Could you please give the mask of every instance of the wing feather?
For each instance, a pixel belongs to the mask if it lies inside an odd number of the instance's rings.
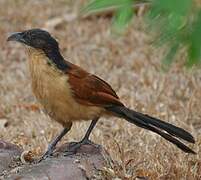
[[[80,103],[84,105],[97,106],[105,107],[111,105],[118,105],[122,106],[123,105],[120,101],[117,95],[110,85],[103,80],[96,76],[85,71],[79,67],[70,63],[71,67],[71,68],[67,73],[69,80],[68,80],[72,90],[75,99]]]

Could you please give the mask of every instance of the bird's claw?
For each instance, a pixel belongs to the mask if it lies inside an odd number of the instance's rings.
[[[44,160],[52,156],[53,154],[54,148],[48,148],[48,150],[38,159],[37,163],[39,163]]]
[[[68,147],[66,151],[64,152],[64,156],[68,156],[71,155],[76,154],[78,149],[83,145],[88,145],[86,144],[96,146],[96,144],[95,144],[91,141],[89,139],[85,139],[79,142],[71,142]]]

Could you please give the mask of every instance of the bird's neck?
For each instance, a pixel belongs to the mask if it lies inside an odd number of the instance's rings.
[[[56,48],[54,49],[48,49],[44,50],[45,55],[47,56],[50,61],[49,62],[56,66],[59,70],[66,72],[69,68],[68,64],[66,62],[60,52],[58,48],[57,50]]]
[[[27,53],[29,58],[28,65],[29,63],[29,68],[31,75],[32,79],[37,80],[42,78],[41,74],[47,72],[45,71],[49,69],[53,69],[54,68],[50,68],[48,64],[50,63],[50,61],[48,57],[46,55],[42,50],[37,50],[33,48],[29,47],[27,49]]]
[[[65,73],[66,72],[67,72],[69,68],[70,70],[70,68],[68,64],[64,59],[60,52],[58,52],[60,51],[56,49],[48,50],[41,50],[29,47],[28,48],[28,54],[31,59],[35,59],[34,61],[36,61],[36,59],[40,60],[45,60],[48,62],[45,62],[51,66],[54,66],[59,70]],[[41,62],[38,62],[39,65],[40,63],[41,65]],[[37,62],[34,63],[38,64],[37,63]]]

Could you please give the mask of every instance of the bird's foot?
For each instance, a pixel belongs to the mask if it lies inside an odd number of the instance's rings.
[[[56,147],[48,146],[48,148],[46,152],[38,159],[37,163],[39,163],[44,160],[48,158],[49,157],[51,157],[55,148]]]
[[[97,145],[93,143],[93,142],[88,139],[85,139],[79,142],[74,142],[70,143],[67,149],[64,153],[64,157],[65,156],[76,154],[78,149],[83,145],[90,145],[97,146]]]

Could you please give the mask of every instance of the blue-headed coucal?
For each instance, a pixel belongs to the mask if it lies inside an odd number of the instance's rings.
[[[33,92],[47,114],[56,121],[62,124],[64,128],[60,134],[50,144],[47,151],[42,157],[44,160],[47,156],[51,155],[57,143],[71,128],[73,122],[84,120],[92,120],[92,121],[83,139],[79,142],[74,144],[71,150],[76,152],[76,150],[81,144],[90,143],[89,137],[92,130],[101,116],[114,116],[122,118],[133,124],[158,134],[185,152],[190,153],[196,153],[181,142],[179,139],[185,140],[191,143],[196,143],[192,135],[183,129],[145,114],[132,110],[124,106],[115,92],[108,83],[96,76],[87,72],[78,66],[66,61],[60,52],[58,42],[46,31],[39,29],[32,29],[21,32],[14,33],[8,37],[7,41],[16,41],[26,45],[29,58],[29,67],[31,75]]]

